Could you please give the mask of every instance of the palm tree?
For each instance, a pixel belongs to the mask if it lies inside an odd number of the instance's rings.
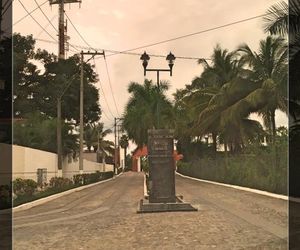
[[[252,51],[250,47],[246,44],[241,45],[238,50],[242,54],[241,60],[247,62],[252,71],[251,77],[256,81],[264,81],[271,80],[274,85],[274,95],[270,96],[264,108],[260,109],[258,113],[263,117],[265,125],[271,132],[272,137],[274,142],[276,132],[275,115],[275,111],[279,109],[287,113],[287,52],[286,45],[283,38],[277,37],[268,36],[265,40],[261,40],[259,49],[258,53]]]
[[[264,18],[265,24],[265,31],[270,33],[272,35],[279,35],[283,37],[289,36],[289,84],[290,88],[289,95],[289,112],[294,121],[298,120],[300,116],[300,106],[299,102],[300,90],[300,70],[299,72],[300,58],[300,4],[298,0],[290,0],[288,4],[283,1],[273,5],[269,8],[267,12],[268,16]]]
[[[104,130],[104,126],[102,122],[97,124],[88,124],[85,129],[84,134],[84,140],[89,152],[91,152],[91,147],[93,147],[94,152],[97,152],[98,162],[101,155],[103,159],[103,161],[105,161],[105,157],[109,155],[112,155],[114,151],[114,143],[110,141],[106,140],[104,140],[105,136],[106,136],[112,132],[112,131],[113,130],[109,129]]]
[[[127,135],[123,134],[120,139],[120,145],[122,149],[123,147],[124,151],[124,163],[126,163],[127,148],[129,145],[129,140]]]
[[[286,2],[282,1],[271,6],[267,11],[268,16],[264,17],[264,21],[265,23],[264,28],[266,32],[270,32],[271,35],[279,35],[283,37],[289,35],[289,55],[291,60],[300,50],[300,28],[299,24],[300,18],[300,4],[298,0],[290,0],[288,5]]]
[[[261,109],[266,105],[267,99],[271,95],[273,86],[272,82],[268,81],[263,82],[259,81],[254,82],[247,78],[242,78],[238,77],[223,85],[221,89],[211,98],[208,104],[200,114],[194,129],[195,129],[201,134],[205,134],[213,128],[220,134],[222,139],[224,140],[225,148],[228,143],[233,151],[239,151],[251,138],[251,136],[258,136],[249,132],[252,131],[262,133],[260,124],[248,118],[249,114]]]
[[[205,59],[201,59],[197,62],[204,66],[204,70],[200,77],[195,79],[191,84],[199,87],[188,96],[191,107],[196,107],[197,117],[201,116],[201,114],[209,104],[212,97],[216,95],[221,88],[227,83],[240,76],[247,74],[247,70],[244,69],[244,61],[239,60],[238,56],[236,52],[230,52],[226,49],[222,49],[218,44],[214,49],[211,63],[208,63]],[[199,127],[199,122],[194,126],[196,133],[204,134],[205,133],[211,133],[213,140],[213,148],[216,153],[217,147],[217,136],[220,130],[218,119],[213,119],[209,126]]]
[[[147,143],[147,133],[148,129],[158,128],[157,117],[157,106],[159,103],[159,109],[160,123],[159,128],[168,128],[172,126],[170,122],[170,116],[172,113],[172,105],[165,95],[165,93],[168,89],[168,82],[160,82],[160,89],[158,90],[156,86],[151,81],[146,79],[143,85],[135,82],[131,82],[128,88],[128,92],[132,95],[131,96],[126,106],[125,111],[123,123],[123,127],[127,132],[128,138],[132,140],[140,147]]]

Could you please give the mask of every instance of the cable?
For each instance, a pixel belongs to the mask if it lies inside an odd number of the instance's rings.
[[[38,40],[38,37],[45,31],[42,29],[35,38],[35,40]],[[57,15],[56,15],[52,17],[50,21],[53,21],[55,17],[56,19]],[[44,28],[46,29],[50,24],[49,22]],[[56,43],[57,42],[53,42],[55,45]],[[52,40],[51,42],[52,44]]]
[[[44,27],[36,20],[26,8],[21,1],[22,0],[18,0],[19,2],[27,13],[29,14],[27,15],[30,15],[33,20],[47,33],[54,41],[58,42]]]
[[[114,103],[118,116],[120,116],[119,113],[116,103],[112,87],[110,76],[107,63],[105,56],[104,58],[106,69],[107,74],[110,87],[111,92],[113,99]]]
[[[40,6],[39,5],[37,1],[38,0],[34,0],[36,4],[44,16],[48,21],[51,26],[53,27],[56,32],[58,32],[57,28],[52,24],[52,22],[44,12]]]
[[[101,50],[107,52],[114,53],[119,52],[117,53],[121,54],[136,56],[141,56],[141,53],[133,52],[126,52],[116,51],[116,50],[92,48],[93,50],[99,51]],[[210,58],[195,57],[183,56],[176,56],[176,59],[180,59],[195,60],[203,59],[208,60],[213,60]],[[92,49],[89,47],[78,45],[72,44],[72,46],[77,48],[84,49]],[[51,41],[43,39],[39,39],[35,38],[35,40],[48,43],[53,43],[55,42]],[[155,57],[159,57],[163,58],[167,57],[165,55],[149,54],[149,56]],[[96,56],[95,59],[98,59],[104,57],[102,56]]]
[[[113,54],[108,55],[107,57],[126,52],[134,51],[135,50],[142,49],[165,43],[177,40],[188,37],[204,33],[215,30],[219,29],[233,25],[248,21],[262,17],[272,14],[274,14],[274,12],[270,13],[264,14],[248,18],[233,22],[223,25],[218,26],[200,31],[184,35],[157,42],[145,45],[130,49],[124,50],[120,52]]]
[[[13,23],[12,27],[13,26],[17,24],[27,17],[28,16],[38,9],[38,7],[37,7],[30,12],[28,13],[27,11],[27,15],[24,16],[14,23]],[[39,7],[40,7],[47,3],[49,1],[47,0],[46,1],[39,5]]]
[[[65,14],[67,18],[71,24],[72,26],[78,34],[83,41],[88,45],[90,49],[94,49],[92,47],[84,38],[75,26],[65,11]]]
[[[102,86],[101,79],[100,81],[100,76],[98,71],[96,63],[95,58],[93,58],[94,63],[96,72],[97,73],[100,86],[100,90],[102,91],[104,99],[108,108],[108,110],[110,114],[112,117],[113,118],[115,117],[112,112],[109,105],[105,95],[104,90]],[[108,119],[110,120],[109,117]]]

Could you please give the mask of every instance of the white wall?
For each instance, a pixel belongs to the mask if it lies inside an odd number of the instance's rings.
[[[47,183],[53,176],[58,176],[57,163],[57,154],[48,152],[21,146],[13,145],[13,160],[12,164],[13,168],[13,179],[20,178],[32,179],[37,181],[37,168],[47,168]],[[79,160],[75,161],[66,157],[63,162],[62,176],[66,178],[72,178],[76,174],[80,174],[79,167]],[[113,171],[113,165],[105,164],[89,161],[84,159],[83,164],[83,173],[92,173],[98,171],[102,172],[109,171]],[[1,144],[0,147],[1,150]]]
[[[83,173],[92,173],[97,171],[102,172],[113,171],[113,165],[100,163],[89,161],[84,159],[83,162]],[[72,175],[80,174],[79,167],[79,161],[74,161],[70,163],[67,162],[67,159],[65,159],[63,165],[63,177],[67,178],[71,178],[74,176]]]

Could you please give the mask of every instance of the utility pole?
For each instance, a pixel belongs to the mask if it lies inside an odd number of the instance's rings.
[[[59,19],[58,23],[59,31],[59,58],[61,59],[65,59],[65,39],[64,16],[64,0],[61,0],[59,4]]]
[[[117,119],[115,116],[114,121],[114,134],[115,138],[114,149],[114,174],[116,173],[117,161],[117,145],[116,147],[117,141],[117,134],[116,130],[117,126]]]
[[[81,174],[83,171],[83,139],[84,127],[83,114],[84,96],[84,70],[83,68],[84,64],[83,59],[84,61],[84,55],[90,55],[92,56],[87,62],[95,56],[97,55],[101,55],[105,56],[104,50],[103,52],[89,52],[91,51],[85,52],[81,51],[81,72],[80,91],[80,145],[79,164],[79,170]]]
[[[62,170],[62,142],[61,123],[61,97],[58,97],[57,100],[57,154],[58,166],[58,170]]]
[[[81,0],[49,0],[50,4],[51,5],[56,4],[60,5],[58,7],[58,17],[59,15],[58,22],[58,33],[59,31],[58,38],[59,36],[58,51],[59,59],[65,59],[65,28],[66,30],[64,19],[64,5],[66,4],[77,3],[81,4]]]
[[[116,118],[115,116],[114,121],[114,131],[115,141],[114,146],[115,144],[114,149],[114,174],[116,171],[117,167],[119,163],[119,152],[120,154],[119,145],[119,124],[118,126],[117,122],[124,119],[122,118]]]

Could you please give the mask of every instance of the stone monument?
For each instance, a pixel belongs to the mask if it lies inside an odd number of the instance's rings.
[[[149,194],[148,201],[142,199],[139,204],[138,213],[149,212],[179,211],[198,211],[188,203],[185,203],[181,198],[176,196],[175,189],[175,160],[173,155],[174,151],[174,145],[173,130],[165,129],[154,129],[152,130],[148,130],[148,150],[149,172],[149,178],[148,182]]]

